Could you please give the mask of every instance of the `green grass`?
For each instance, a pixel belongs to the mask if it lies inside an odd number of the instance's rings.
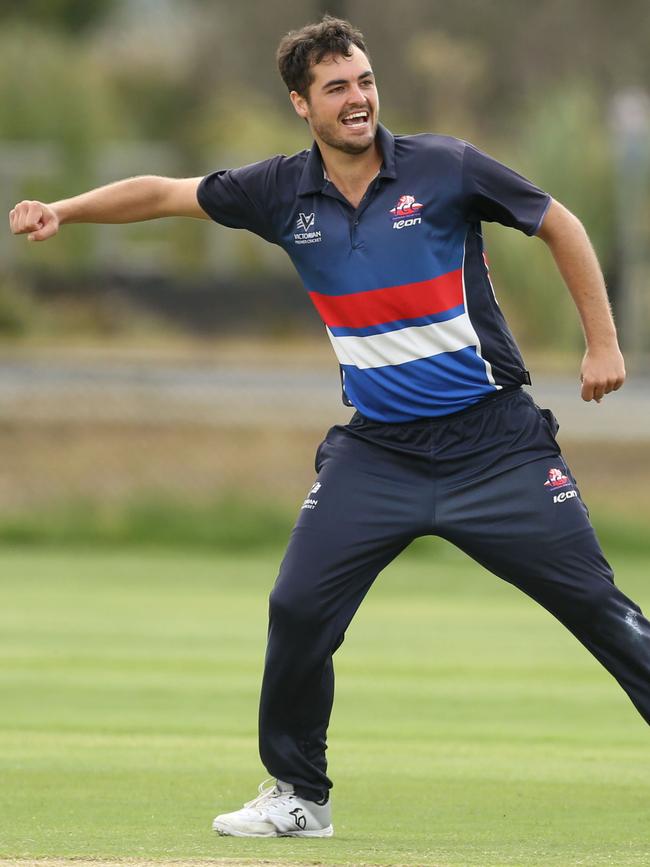
[[[275,500],[245,496],[231,491],[206,502],[185,502],[160,494],[142,494],[113,503],[88,500],[58,501],[38,508],[30,507],[21,512],[0,514],[0,545],[37,547],[85,547],[112,549],[116,547],[169,549],[190,548],[196,551],[225,553],[267,551],[284,544],[295,519],[296,499],[286,497]],[[592,520],[606,549],[650,557],[650,538],[647,533],[644,517],[650,505],[650,499],[625,510],[598,505],[591,508]],[[425,540],[424,549],[428,557],[432,545],[444,546],[440,540]],[[419,540],[411,550],[422,551],[423,545]]]
[[[384,573],[364,604],[337,656],[337,698],[330,734],[330,769],[336,783],[333,795],[336,835],[332,840],[250,840],[218,838],[209,830],[212,816],[251,797],[264,774],[256,755],[256,706],[263,654],[267,597],[280,553],[198,554],[175,552],[5,549],[0,556],[0,858],[49,856],[175,859],[265,859],[271,863],[454,865],[580,865],[650,865],[647,825],[650,801],[647,728],[612,678],[544,611],[446,546],[432,545],[430,556],[405,556]],[[647,555],[614,558],[620,586],[643,606],[650,607]]]
[[[227,494],[211,502],[194,504],[159,496],[143,496],[118,503],[104,503],[93,501],[60,502],[37,509],[31,508],[21,513],[0,515],[0,543],[11,545],[46,546],[136,547],[175,548],[181,547],[224,552],[275,548],[287,538],[295,517],[295,502],[274,503],[241,498],[234,494]]]

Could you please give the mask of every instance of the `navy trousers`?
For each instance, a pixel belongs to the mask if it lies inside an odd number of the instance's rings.
[[[433,534],[447,539],[493,573],[521,589],[561,621],[619,682],[646,721],[650,723],[650,625],[639,609],[615,585],[575,483],[556,442],[557,425],[551,411],[539,409],[525,391],[498,392],[469,409],[447,417],[397,424],[380,424],[355,415],[347,426],[334,426],[316,452],[317,479],[303,504],[270,598],[270,624],[260,707],[260,756],[270,775],[293,784],[299,796],[314,800],[326,798],[332,784],[326,773],[326,736],[334,694],[333,655],[355,613],[378,573],[417,537]]]

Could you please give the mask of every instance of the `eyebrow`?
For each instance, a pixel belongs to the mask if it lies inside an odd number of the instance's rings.
[[[349,79],[334,79],[325,83],[322,87],[322,89],[326,89],[330,87],[348,83]],[[374,77],[374,74],[372,70],[367,70],[358,76],[357,81],[359,81],[368,77]]]

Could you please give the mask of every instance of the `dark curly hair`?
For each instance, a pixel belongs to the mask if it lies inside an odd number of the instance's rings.
[[[362,33],[347,21],[326,14],[320,22],[306,25],[299,30],[288,32],[279,43],[276,57],[280,74],[289,91],[295,91],[307,99],[309,87],[313,80],[311,67],[330,55],[350,57],[351,47],[356,46],[369,57]]]

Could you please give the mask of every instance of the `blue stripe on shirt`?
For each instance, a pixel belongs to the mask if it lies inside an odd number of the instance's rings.
[[[360,369],[352,365],[341,365],[345,375],[345,390],[348,397],[361,414],[371,419],[388,423],[409,421],[421,418],[441,416],[467,408],[495,390],[495,386],[489,382],[484,361],[479,357],[474,347],[468,347],[455,352],[445,353],[396,365],[389,365],[377,368]]]
[[[465,312],[465,308],[462,304],[447,310],[421,317],[410,319],[399,320],[358,328],[343,326],[328,326],[331,334],[338,337],[351,336],[367,336],[394,331],[409,327],[422,326],[438,322],[450,321]]]

